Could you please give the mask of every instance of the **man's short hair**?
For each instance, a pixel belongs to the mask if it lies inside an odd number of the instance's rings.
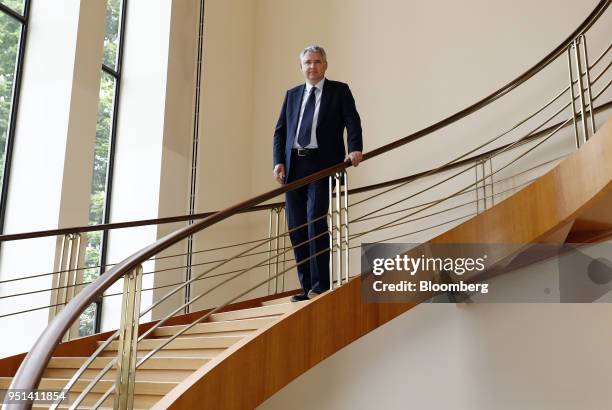
[[[309,45],[302,50],[300,54],[300,62],[306,54],[310,52],[311,53],[319,53],[322,57],[325,62],[326,60],[326,53],[323,47],[322,47],[318,45]]]

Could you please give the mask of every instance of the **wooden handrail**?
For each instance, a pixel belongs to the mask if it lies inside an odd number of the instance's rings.
[[[299,180],[262,194],[211,215],[196,223],[173,232],[125,259],[106,272],[72,299],[52,321],[40,336],[24,360],[11,384],[12,389],[32,390],[37,387],[55,348],[71,325],[87,307],[107,289],[125,274],[135,268],[141,263],[183,239],[191,235],[230,217],[239,212],[260,204],[277,196],[338,172],[350,167],[350,160],[327,168]],[[498,90],[474,104],[441,121],[396,141],[364,154],[365,161],[411,142],[464,118],[501,97],[520,85],[544,68],[565,50],[576,37],[586,31],[600,17],[610,4],[610,0],[601,0],[595,8],[577,29],[565,40],[539,62],[520,76]],[[24,403],[11,406],[17,409],[31,409],[31,404]]]
[[[189,215],[184,215],[160,218],[129,221],[123,222],[83,226],[10,234],[0,235],[0,242],[28,239],[77,233],[126,228],[181,222],[192,220],[203,219],[219,211],[211,211]],[[392,186],[445,172],[481,160],[505,150],[512,145],[516,144],[512,149],[517,148],[522,145],[512,142],[484,152],[480,154],[436,168],[413,174],[403,177],[348,190],[349,196]],[[535,140],[561,126],[564,122],[559,122],[522,139],[521,144]],[[285,202],[275,202],[266,204],[258,205],[239,211],[238,213],[254,212],[276,208],[283,206]],[[612,107],[612,100],[596,107],[593,113],[598,113]],[[577,112],[577,119],[581,119],[581,114]],[[563,126],[564,128],[572,125],[568,123]]]

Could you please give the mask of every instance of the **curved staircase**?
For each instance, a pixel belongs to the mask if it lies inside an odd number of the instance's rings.
[[[241,409],[254,408],[295,378],[353,341],[410,309],[418,303],[362,304],[361,287],[368,280],[356,277],[346,284],[305,304],[295,311],[282,317],[278,322],[249,336],[206,364],[165,396],[154,408],[188,409],[200,406],[204,408]],[[612,129],[612,117],[589,142],[560,164],[521,191],[479,215],[433,239],[430,243],[499,243],[503,244],[552,243],[561,244],[579,237],[583,243],[612,236]],[[495,257],[501,260],[511,255],[499,255]]]
[[[306,302],[290,303],[287,297],[260,302],[261,306],[234,310],[212,314],[206,322],[198,324],[170,343],[165,347],[162,354],[153,357],[142,365],[136,372],[134,409],[147,409],[152,407],[171,391],[187,380],[195,372],[217,357],[225,355],[227,351],[235,345],[249,339],[253,335],[274,325],[285,315],[296,310]],[[62,390],[80,366],[87,360],[87,356],[66,356],[58,355],[52,357],[43,375],[39,389]],[[117,355],[118,341],[110,343],[93,362],[71,390],[70,398],[74,399],[85,388],[92,378]],[[160,326],[147,338],[138,344],[138,357],[141,357],[186,325]],[[116,380],[116,364],[96,385],[81,404],[81,408],[95,404]],[[12,377],[0,377],[0,389],[9,389]],[[113,398],[109,397],[102,404],[102,408],[113,408]],[[73,399],[63,403],[58,408],[68,408]],[[76,340],[65,344],[83,344],[84,340]],[[101,345],[103,341],[95,341],[95,345]],[[33,408],[48,408],[48,406],[36,407]]]
[[[210,408],[231,409],[248,409],[256,407],[295,378],[345,346],[420,303],[362,304],[361,287],[367,278],[354,277],[345,285],[309,301],[290,304],[287,297],[254,302],[258,306],[212,314],[205,323],[196,324],[136,371],[134,408],[175,409]],[[433,239],[430,243],[565,243],[579,238],[584,243],[612,235],[612,118],[584,146],[543,176],[506,200],[462,224]],[[61,389],[87,357],[54,356],[45,371],[39,388]],[[103,351],[73,388],[73,396],[82,391],[92,377],[116,355],[117,345],[115,340]],[[138,345],[138,356],[142,356],[186,325],[175,324],[158,328]],[[115,376],[111,370],[96,386],[81,405],[85,408],[95,403],[114,382]],[[1,377],[0,389],[8,388],[12,377]],[[111,396],[102,405],[112,407]],[[500,260],[511,255],[495,255]],[[65,345],[80,343],[77,339]]]
[[[172,233],[116,264],[78,293],[55,317],[28,353],[0,360],[0,389],[62,388],[73,383],[69,402],[60,404],[58,408],[112,407],[117,397],[129,397],[131,375],[135,375],[132,406],[119,404],[118,408],[191,409],[253,409],[298,376],[347,345],[432,296],[425,294],[408,303],[363,303],[362,287],[368,285],[371,275],[368,271],[343,282],[338,274],[340,286],[309,301],[291,304],[287,299],[292,292],[229,305],[280,276],[268,274],[268,280],[257,284],[215,309],[174,316],[217,287],[241,276],[244,270],[196,297],[189,293],[186,303],[159,321],[122,328],[121,342],[114,340],[119,332],[108,332],[61,343],[62,338],[84,310],[119,280],[139,283],[143,263],[158,256],[175,244],[218,223],[312,181],[342,174],[350,164],[344,162],[206,217],[200,221]],[[536,148],[573,120],[577,149],[550,170],[510,196],[429,241],[433,244],[488,243],[510,244],[592,242],[609,238],[612,233],[612,121],[609,117],[596,133],[587,133],[587,105],[594,131],[595,100],[610,86],[610,82],[593,97],[589,87],[588,101],[583,93],[580,68],[579,78],[573,81],[570,68],[570,84],[553,101],[568,91],[571,96],[566,108],[578,100],[581,106],[578,113],[572,105],[571,116],[564,122],[539,132],[544,133],[553,130]],[[553,61],[579,45],[587,31],[608,8],[611,0],[601,0],[584,22],[560,45],[524,74],[482,100],[431,126],[365,154],[364,161],[393,150],[450,125],[492,103],[540,72]],[[131,336],[134,356],[122,354],[125,378],[116,378],[118,367],[113,364],[121,344]],[[445,167],[460,167],[470,160],[484,164],[482,157],[469,157],[485,145],[458,156],[440,168],[419,176],[426,177]],[[489,157],[531,142],[537,135],[532,131],[524,137],[488,153]],[[330,212],[329,217],[337,213],[338,244],[331,249],[343,250],[340,240],[340,183],[337,184],[338,209]],[[137,305],[133,313],[143,315],[197,278],[192,278],[164,296],[143,314]],[[509,251],[493,255],[487,263],[501,262],[514,255]],[[486,174],[480,181],[475,164],[477,181],[458,193],[484,182],[483,190],[486,196]],[[73,404],[79,393],[92,388],[79,406]],[[5,408],[28,409],[29,404],[8,404]],[[427,204],[422,210],[434,207],[451,196]],[[579,140],[577,121],[582,121],[582,145]],[[581,95],[574,95],[574,84],[578,84]],[[345,247],[348,256],[349,244],[347,227]],[[372,212],[349,222],[367,219]],[[549,119],[543,122],[536,130],[549,125]],[[596,78],[603,78],[610,64]],[[606,114],[607,102],[599,106]],[[349,221],[347,200],[345,221]],[[98,370],[111,369],[103,375]],[[232,258],[243,257],[246,251]],[[265,266],[261,263],[248,269]],[[511,131],[526,121],[520,121]]]

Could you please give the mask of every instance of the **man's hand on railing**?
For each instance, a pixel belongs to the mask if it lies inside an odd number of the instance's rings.
[[[280,184],[284,184],[285,178],[285,171],[284,164],[278,164],[274,166],[273,175],[276,181]]]
[[[362,160],[363,156],[362,152],[358,151],[353,151],[348,154],[344,160],[345,161],[350,160],[352,165],[356,168]]]

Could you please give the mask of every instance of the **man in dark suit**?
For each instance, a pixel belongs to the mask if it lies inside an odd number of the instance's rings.
[[[354,167],[362,160],[362,128],[353,97],[347,84],[326,79],[325,74],[327,67],[326,53],[321,46],[308,46],[300,54],[300,68],[307,82],[287,91],[275,130],[273,146],[274,178],[281,184],[291,182],[349,159]],[[329,237],[326,233],[328,229],[326,216],[329,204],[329,185],[327,177],[286,193],[287,222],[296,260],[298,267],[298,276],[304,293],[292,296],[292,301],[306,300],[330,289],[329,270]],[[343,135],[345,127],[347,131],[348,155],[345,150]],[[307,223],[303,228],[294,229]]]

